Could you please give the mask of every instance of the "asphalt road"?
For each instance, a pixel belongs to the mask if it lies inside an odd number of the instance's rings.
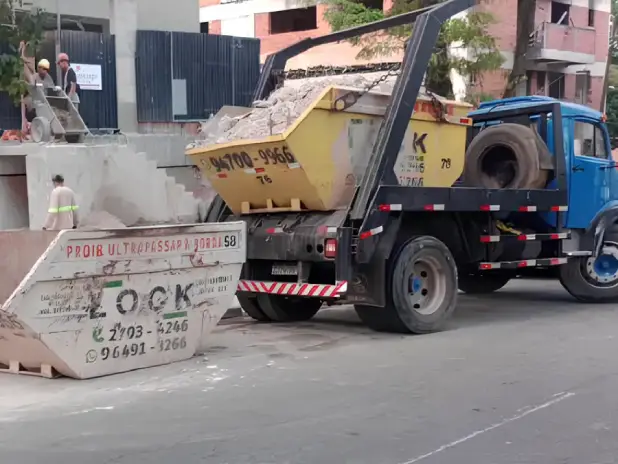
[[[89,381],[50,380],[6,375],[0,377],[0,461],[4,464],[249,464],[528,464],[598,464],[618,462],[618,338],[618,312],[614,305],[591,306],[574,303],[557,283],[516,281],[491,297],[461,297],[458,313],[447,331],[430,335],[406,337],[373,333],[361,326],[351,309],[327,311],[310,323],[287,325],[262,325],[245,321],[227,322],[213,335],[211,351],[206,358]]]

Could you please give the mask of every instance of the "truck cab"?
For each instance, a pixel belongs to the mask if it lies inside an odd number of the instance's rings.
[[[605,209],[614,205],[618,200],[618,173],[615,161],[612,157],[605,117],[602,113],[585,106],[542,96],[524,96],[484,102],[477,109],[468,115],[473,119],[481,115],[487,115],[496,109],[521,109],[534,106],[542,102],[556,102],[561,106],[564,152],[566,156],[566,175],[569,188],[568,207],[564,225],[570,229],[587,229],[596,215]],[[550,117],[548,124],[547,135],[544,140],[552,154],[554,153],[554,141],[552,135],[552,122]],[[556,179],[548,184],[548,188],[556,188]],[[500,121],[493,121],[496,125]]]

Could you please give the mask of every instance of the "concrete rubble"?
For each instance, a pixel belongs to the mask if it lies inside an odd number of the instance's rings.
[[[244,115],[233,117],[224,116],[214,130],[205,134],[204,140],[200,141],[198,145],[203,146],[245,139],[254,139],[282,133],[303,113],[328,86],[334,85],[362,90],[366,89],[375,79],[374,75],[370,78],[357,74],[354,75],[329,76],[307,79],[301,85],[294,85],[294,81],[278,89],[270,95],[267,100],[254,102],[254,108]],[[373,88],[375,91],[391,93],[394,82],[394,78]]]

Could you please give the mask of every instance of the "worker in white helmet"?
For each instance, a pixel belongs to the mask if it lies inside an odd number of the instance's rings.
[[[46,230],[52,230],[75,229],[78,224],[78,216],[77,214],[78,208],[73,190],[64,185],[64,179],[62,175],[55,175],[52,179],[54,187],[50,197],[50,202],[47,217],[43,229]]]

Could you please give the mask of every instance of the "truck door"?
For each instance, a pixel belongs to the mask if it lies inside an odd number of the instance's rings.
[[[574,119],[570,131],[571,148],[570,171],[569,210],[567,218],[567,228],[584,228],[588,226],[596,214],[611,198],[612,177],[616,175],[613,161],[610,154],[608,142],[602,127],[598,121],[586,119]],[[618,184],[613,187],[618,189]]]

